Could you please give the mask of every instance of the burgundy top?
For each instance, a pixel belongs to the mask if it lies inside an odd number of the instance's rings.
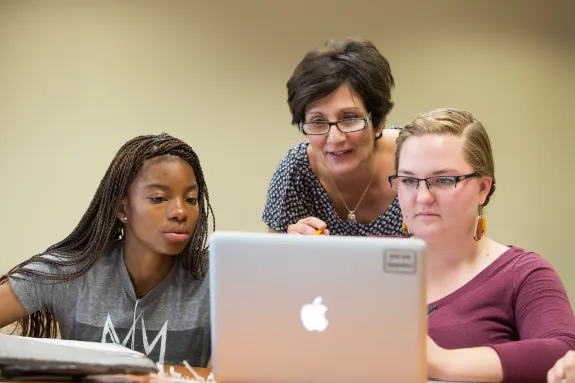
[[[502,363],[505,383],[513,383],[546,382],[546,373],[568,350],[575,349],[575,317],[562,282],[550,264],[540,256],[516,247],[512,247],[460,289],[430,304],[438,307],[429,315],[428,332],[430,336],[440,347],[451,349],[491,346],[497,353]]]

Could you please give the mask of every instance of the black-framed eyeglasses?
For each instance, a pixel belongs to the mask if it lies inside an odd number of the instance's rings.
[[[307,135],[323,135],[328,134],[332,126],[336,126],[342,133],[349,133],[359,131],[367,128],[368,124],[371,119],[371,112],[364,118],[346,118],[332,122],[320,120],[316,120],[308,122],[300,123],[300,130]]]
[[[458,183],[466,179],[480,176],[478,173],[474,172],[469,174],[457,176],[439,176],[424,178],[422,179],[410,176],[403,176],[393,175],[388,177],[389,183],[393,190],[398,191],[400,189],[410,191],[418,189],[421,181],[425,181],[428,190],[435,189],[441,190],[448,189],[452,189],[456,188]]]

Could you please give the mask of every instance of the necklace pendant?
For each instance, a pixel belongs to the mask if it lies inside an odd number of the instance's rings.
[[[348,215],[348,220],[353,222],[357,222],[355,216],[355,214],[351,212]]]

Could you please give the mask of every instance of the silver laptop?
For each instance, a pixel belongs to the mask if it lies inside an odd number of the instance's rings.
[[[218,383],[273,383],[426,382],[426,347],[427,319],[424,271],[425,242],[414,239],[376,237],[309,236],[263,233],[214,232],[210,239],[210,281],[213,372]]]

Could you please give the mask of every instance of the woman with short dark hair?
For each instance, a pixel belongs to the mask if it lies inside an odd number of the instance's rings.
[[[270,182],[266,203],[262,218],[272,232],[303,234],[362,235],[403,235],[401,213],[395,192],[387,182],[387,176],[393,174],[395,147],[398,129],[385,129],[386,119],[393,106],[391,95],[394,82],[389,63],[369,40],[349,38],[342,41],[328,41],[324,47],[309,52],[300,63],[287,83],[288,99],[293,124],[298,126],[307,139],[290,149],[279,164]]]

